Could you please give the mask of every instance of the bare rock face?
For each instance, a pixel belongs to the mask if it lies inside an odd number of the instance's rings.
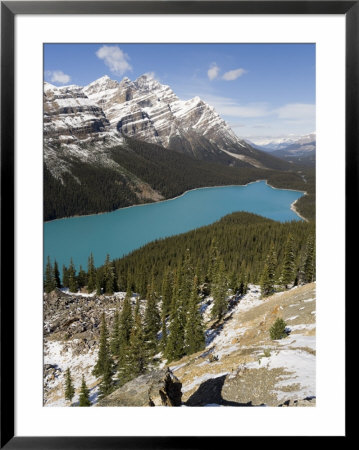
[[[181,393],[182,384],[173,374],[169,368],[154,371],[139,377],[127,383],[99,402],[97,406],[181,406],[182,392]]]

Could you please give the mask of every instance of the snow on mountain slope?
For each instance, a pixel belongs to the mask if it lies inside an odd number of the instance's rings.
[[[292,150],[307,152],[315,150],[316,137],[316,133],[309,133],[311,134],[300,136],[293,136],[277,138],[262,138],[252,139],[250,142],[259,148],[270,152],[278,150],[288,149],[292,148]]]
[[[185,138],[188,132],[194,131],[211,141],[215,142],[220,148],[231,146],[246,146],[237,137],[223,119],[215,112],[214,108],[205,103],[198,97],[185,101],[178,98],[168,85],[163,85],[150,76],[145,74],[133,81],[126,77],[120,83],[112,80],[107,76],[100,78],[87,86],[82,90],[88,97],[102,107],[112,127],[125,135],[149,142],[159,144],[165,147],[171,147],[171,138],[181,136]]]
[[[276,406],[289,401],[294,407],[299,402],[308,399],[302,406],[313,406],[313,400],[316,396],[315,373],[316,362],[315,319],[315,282],[283,292],[278,293],[268,298],[262,299],[259,286],[251,285],[247,294],[234,303],[221,324],[213,324],[207,331],[206,347],[204,351],[175,362],[170,366],[182,383],[183,400],[187,406],[232,406],[259,405]],[[288,336],[284,339],[272,341],[269,336],[269,329],[277,317],[282,317],[287,324]]]
[[[104,76],[84,87],[73,85],[57,87],[48,83],[44,84],[44,128],[45,156],[48,149],[62,147],[81,156],[85,147],[101,152],[98,142],[106,147],[120,143],[123,136],[131,137],[168,148],[189,153],[200,159],[207,159],[208,154],[215,154],[216,158],[229,159],[221,150],[237,153],[241,150],[248,152],[252,149],[247,143],[237,137],[225,121],[218,115],[214,109],[198,97],[188,100],[180,100],[169,86],[160,83],[150,76],[145,74],[133,81],[126,77],[120,82],[116,81]],[[90,155],[85,152],[85,158]]]
[[[182,383],[183,402],[188,406],[240,406],[245,404],[275,406],[290,401],[293,405],[309,398],[302,406],[313,406],[312,400],[316,395],[315,375],[316,355],[316,319],[315,282],[262,299],[259,286],[250,285],[247,293],[242,297],[228,296],[228,311],[220,323],[211,320],[212,297],[204,297],[201,309],[206,329],[206,348],[202,351],[171,363],[170,368]],[[78,402],[78,393],[83,373],[90,391],[91,401],[96,405],[98,398],[98,380],[91,373],[97,359],[99,334],[99,324],[102,312],[106,314],[110,330],[112,326],[114,313],[126,295],[122,291],[111,296],[91,297],[55,291],[51,294],[45,294],[44,335],[44,406],[69,406],[64,397],[64,384],[66,368],[70,368],[76,392],[74,403]],[[288,336],[280,340],[272,341],[269,336],[269,329],[277,317],[282,317],[287,324]],[[141,310],[144,314],[146,300],[142,300]],[[160,367],[164,367],[167,361],[162,359]],[[137,299],[134,295],[132,301],[133,308]]]

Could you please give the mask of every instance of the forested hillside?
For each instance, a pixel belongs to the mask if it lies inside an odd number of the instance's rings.
[[[113,162],[113,166],[104,167],[100,165],[88,164],[73,157],[67,161],[70,171],[63,174],[61,180],[54,177],[44,164],[44,219],[49,220],[77,215],[83,215],[115,210],[122,207],[175,197],[190,189],[209,186],[236,185],[243,185],[259,179],[266,179],[272,187],[300,190],[311,192],[314,188],[311,183],[305,182],[302,175],[293,166],[293,171],[281,171],[256,168],[240,160],[238,168],[212,162],[195,159],[185,154],[166,149],[158,145],[127,139],[125,145],[109,149],[107,155]],[[315,203],[306,196],[298,204],[298,211],[309,220],[315,217]]]
[[[165,289],[164,284],[168,283],[172,285],[176,272],[181,269],[183,262],[189,253],[191,259],[191,267],[198,278],[198,282],[202,284],[211,279],[211,265],[214,259],[220,258],[223,262],[221,277],[227,280],[230,287],[236,290],[243,283],[260,283],[269,256],[274,258],[272,278],[278,281],[282,273],[287,251],[287,241],[291,239],[292,265],[292,278],[290,282],[301,282],[305,277],[305,266],[309,249],[314,262],[314,255],[315,223],[296,221],[282,223],[244,212],[238,212],[227,216],[215,223],[183,234],[152,242],[124,257],[113,261],[107,260],[104,265],[94,268],[101,262],[95,261],[90,256],[88,268],[84,268],[77,274],[73,265],[63,268],[62,284],[68,287],[71,283],[71,291],[87,286],[90,292],[97,288],[98,293],[130,289],[144,296],[148,295],[148,288],[158,296]]]

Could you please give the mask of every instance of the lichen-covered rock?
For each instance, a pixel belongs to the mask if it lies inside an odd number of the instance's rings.
[[[97,406],[181,406],[182,392],[181,393],[182,384],[172,372],[170,369],[166,368],[148,373],[130,381],[99,402]]]

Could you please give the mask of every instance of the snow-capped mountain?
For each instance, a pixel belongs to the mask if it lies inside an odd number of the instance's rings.
[[[45,82],[44,95],[44,127],[45,157],[49,160],[59,148],[82,159],[93,158],[94,152],[98,154],[101,150],[123,142],[123,137],[129,137],[188,154],[197,159],[210,160],[240,166],[271,167],[270,160],[262,161],[263,154],[238,137],[212,107],[198,97],[187,100],[180,100],[169,86],[160,83],[150,76],[145,74],[133,81],[126,77],[120,82],[104,76],[84,87],[74,85],[57,87]]]
[[[46,82],[44,88],[44,142],[45,216],[46,220],[77,214],[90,214],[151,201],[156,201],[178,195],[191,188],[204,186],[230,184],[249,181],[258,176],[263,178],[266,174],[258,174],[258,169],[291,170],[292,164],[254,148],[236,136],[228,125],[213,108],[198,97],[188,100],[180,100],[170,88],[146,74],[132,81],[125,77],[120,83],[105,76],[83,87],[75,85],[57,87]],[[241,176],[228,165],[241,169]]]
[[[168,85],[163,85],[148,75],[143,75],[134,81],[124,78],[121,82],[113,81],[107,76],[101,78],[86,86],[83,90],[90,100],[102,107],[113,129],[124,135],[178,150],[183,150],[183,141],[193,141],[192,134],[197,134],[222,149],[236,151],[238,146],[248,146],[236,136],[224,120],[215,112],[214,108],[205,103],[198,97],[185,101],[179,99]]]
[[[311,133],[306,135],[300,136],[293,136],[278,138],[261,138],[255,139],[251,141],[246,140],[256,147],[266,151],[271,152],[278,150],[287,150],[294,154],[298,152],[310,152],[316,149],[316,133]]]

